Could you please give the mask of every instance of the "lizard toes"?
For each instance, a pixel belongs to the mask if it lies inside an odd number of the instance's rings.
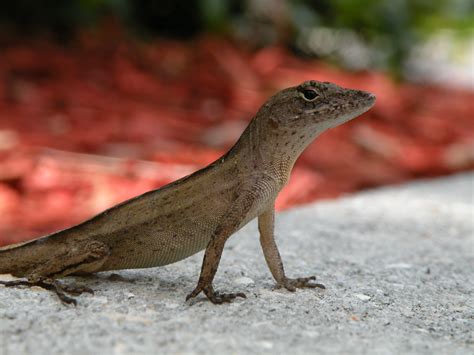
[[[28,281],[20,280],[14,280],[12,281],[0,281],[0,285],[4,285],[5,287],[9,287],[26,286],[30,286],[30,284]]]
[[[216,304],[229,303],[237,297],[246,298],[246,295],[243,293],[228,293],[220,294],[216,292],[215,293],[207,295],[208,299],[213,303]]]
[[[90,288],[83,286],[78,286],[62,285],[62,290],[67,293],[73,295],[79,295],[83,293],[87,293],[94,294],[94,291]]]
[[[75,306],[77,306],[77,300],[64,294],[58,293],[57,294],[58,298],[64,303],[67,304],[71,304]]]
[[[202,288],[198,287],[196,288],[190,293],[186,296],[186,301],[190,300],[191,298],[195,298],[202,290]]]
[[[312,281],[316,280],[316,276],[311,276],[309,277],[305,277],[292,279],[290,278],[286,278],[282,286],[286,288],[288,290],[292,292],[296,291],[296,288],[318,288],[325,289],[324,285],[320,283],[313,283]]]
[[[285,283],[283,287],[289,291],[291,292],[295,292],[296,291],[296,287],[293,284],[289,283]]]
[[[313,283],[312,281],[316,280],[316,277],[314,276],[309,276],[311,277],[296,278],[295,281],[295,286],[298,287],[316,288],[320,288],[325,289],[325,287],[323,284],[319,283]]]
[[[73,298],[68,296],[63,292],[68,292],[64,287],[57,282],[53,280],[40,280],[35,282],[22,280],[14,280],[12,281],[0,281],[0,283],[6,287],[10,287],[23,286],[30,287],[37,286],[42,288],[48,290],[55,292],[61,301],[66,304],[72,304],[75,306],[77,305],[77,301]]]
[[[203,286],[199,285],[186,297],[186,301],[197,296],[200,292],[204,292],[207,298],[214,304],[230,303],[234,299],[238,297],[245,298],[247,296],[243,293],[222,293],[222,294],[218,292],[213,289],[212,285],[207,285]]]

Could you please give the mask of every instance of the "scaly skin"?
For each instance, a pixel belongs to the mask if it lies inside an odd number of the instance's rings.
[[[0,283],[7,286],[36,285],[55,291],[63,302],[75,304],[75,300],[65,295],[65,292],[76,294],[89,289],[75,289],[61,285],[56,279],[67,275],[92,273],[101,271],[160,266],[176,262],[205,249],[205,254],[198,284],[186,299],[194,297],[203,291],[212,303],[228,302],[236,297],[246,297],[242,294],[220,294],[214,291],[212,284],[226,240],[234,233],[254,218],[258,217],[261,244],[267,264],[278,285],[292,291],[299,287],[325,287],[313,282],[314,277],[291,279],[286,277],[280,255],[274,239],[274,201],[288,180],[295,161],[304,149],[322,132],[356,117],[369,109],[375,103],[375,97],[367,92],[345,89],[330,83],[310,81],[280,91],[263,105],[232,149],[218,160],[197,172],[156,190],[144,194],[109,209],[81,224],[32,241],[0,249],[0,272],[27,279]]]

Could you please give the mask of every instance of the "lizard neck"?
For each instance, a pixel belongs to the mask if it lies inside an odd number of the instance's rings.
[[[307,128],[306,130],[285,130],[280,127],[276,128],[262,122],[254,118],[247,127],[237,142],[223,159],[229,164],[238,164],[243,170],[244,175],[263,174],[271,176],[278,184],[280,189],[287,183],[294,165],[297,159],[306,147],[316,138],[318,134],[317,130]]]

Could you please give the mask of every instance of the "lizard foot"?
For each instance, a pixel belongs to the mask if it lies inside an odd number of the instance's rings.
[[[240,292],[238,293],[223,293],[221,294],[217,292],[211,292],[213,293],[207,292],[208,293],[204,292],[209,300],[214,304],[230,303],[233,299],[238,298],[236,297],[246,298],[245,294]]]
[[[15,287],[19,286],[32,287],[36,286],[48,290],[53,291],[59,298],[63,303],[77,305],[77,301],[73,298],[66,295],[66,293],[74,295],[79,295],[84,292],[93,293],[93,291],[86,287],[76,287],[68,285],[63,285],[56,280],[48,279],[41,279],[37,281],[20,280],[6,281],[0,281],[0,284],[6,287]]]
[[[311,277],[295,278],[296,279],[289,278],[285,278],[285,280],[280,284],[276,287],[283,287],[288,290],[292,292],[296,292],[296,288],[319,288],[323,289],[327,288],[322,284],[318,283],[313,283],[312,281],[316,280],[316,276],[309,276]]]
[[[186,298],[186,301],[197,296],[200,292],[204,292],[208,299],[214,304],[230,303],[234,299],[238,297],[245,298],[247,296],[243,293],[221,293],[214,291],[213,286],[202,286],[202,287],[198,285]]]
[[[83,286],[77,286],[65,285],[61,285],[62,290],[67,293],[75,296],[80,295],[83,293],[95,294],[94,293],[94,291],[90,288]]]

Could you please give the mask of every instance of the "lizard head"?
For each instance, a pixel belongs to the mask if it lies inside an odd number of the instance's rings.
[[[303,129],[312,131],[318,134],[329,128],[337,126],[347,121],[356,117],[370,109],[375,104],[375,96],[368,92],[343,88],[332,83],[311,80],[294,87],[283,90],[274,95],[264,106],[266,112],[265,116],[270,118],[270,123],[275,129],[284,130],[288,130]]]

